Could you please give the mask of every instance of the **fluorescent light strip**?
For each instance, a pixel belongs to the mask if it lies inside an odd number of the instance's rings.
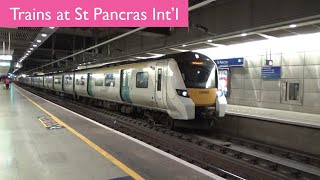
[[[10,60],[11,62],[12,58],[12,55],[0,55],[0,60]]]

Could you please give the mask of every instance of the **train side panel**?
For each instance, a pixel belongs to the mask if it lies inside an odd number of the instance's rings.
[[[79,96],[90,97],[90,95],[88,93],[88,88],[87,90],[88,84],[88,73],[90,73],[90,71],[82,71],[80,72],[75,72],[75,83],[74,88],[75,86],[74,90],[78,97]]]
[[[64,74],[63,75],[63,91],[66,93],[70,94],[74,94],[74,73],[66,73]]]
[[[36,77],[36,87],[43,88],[43,77]]]
[[[132,103],[147,107],[151,107],[158,108],[155,99],[155,85],[156,87],[155,72],[156,62],[150,62],[146,63],[143,63],[139,66],[132,68],[128,78],[129,78],[129,96]],[[123,84],[122,82],[122,86],[123,88]]]
[[[92,74],[91,85],[93,86],[92,91],[92,96],[96,98],[105,100],[118,102],[122,102],[122,100],[120,96],[120,71],[119,67],[113,67],[115,68],[110,67],[112,68],[103,68],[95,70]]]
[[[41,88],[45,88],[44,85],[44,76],[41,76],[39,82],[39,87]]]
[[[62,85],[62,74],[57,74],[53,76],[53,89],[54,91],[63,92]]]
[[[43,87],[44,89],[48,89],[47,80],[47,76],[43,76]]]
[[[53,76],[51,75],[52,76],[47,76],[46,79],[47,86],[49,90],[54,90],[53,85]]]
[[[26,77],[26,80],[27,84],[31,86],[31,77]]]
[[[31,86],[34,86],[35,78],[36,77],[31,77]]]

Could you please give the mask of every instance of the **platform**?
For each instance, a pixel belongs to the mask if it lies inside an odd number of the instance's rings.
[[[10,90],[0,90],[0,101],[1,105],[0,112],[1,121],[0,126],[0,134],[2,139],[0,143],[0,179],[66,179],[70,180],[75,179],[145,179],[222,179],[211,173],[150,146],[138,140],[132,138],[94,122],[89,119],[56,105],[28,92],[17,86],[13,86]],[[66,124],[65,128],[48,130],[37,118],[49,115],[58,120]]]
[[[229,115],[233,115],[243,117],[258,119],[269,121],[277,122],[281,123],[294,125],[307,127],[316,128],[320,129],[320,115],[316,114],[303,113],[299,112],[288,111],[271,109],[254,107],[245,106],[233,105],[228,104],[226,112]]]
[[[35,106],[23,96],[13,89],[9,90],[0,90],[0,135],[1,139],[0,144],[0,179],[4,179],[8,180],[13,179],[81,179],[112,179],[122,177],[129,177],[126,173],[106,159],[93,149],[71,133],[66,128],[49,130],[38,120],[38,117],[47,116],[43,111]]]
[[[320,115],[288,111],[270,109],[235,105],[228,105],[227,110],[227,116],[218,120],[216,124],[216,131],[230,134],[238,137],[250,139],[261,143],[270,145],[277,146],[299,152],[311,154],[316,156],[320,156],[320,146],[319,142],[320,136]]]

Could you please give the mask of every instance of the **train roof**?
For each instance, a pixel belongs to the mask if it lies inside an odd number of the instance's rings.
[[[194,61],[195,59],[206,60],[211,60],[210,58],[202,54],[194,52],[188,51],[189,52],[184,52],[172,54],[165,55],[157,58],[150,58],[133,61],[129,61],[117,62],[104,65],[96,67],[89,68],[76,70],[70,71],[61,72],[57,73],[50,73],[45,75],[49,75],[59,74],[63,73],[74,72],[84,71],[92,69],[97,69],[101,68],[117,66],[122,65],[132,64],[136,63],[147,62],[165,59],[170,59],[170,58],[174,59],[179,63],[184,63],[190,61]],[[44,75],[38,75],[41,76],[46,76]]]

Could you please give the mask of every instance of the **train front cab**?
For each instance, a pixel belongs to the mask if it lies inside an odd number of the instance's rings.
[[[175,57],[175,61],[176,61],[180,71],[180,76],[185,86],[181,88],[181,85],[176,84],[176,91],[179,96],[179,100],[185,99],[189,99],[189,102],[184,103],[185,108],[189,110],[187,119],[177,119],[175,123],[177,126],[181,126],[191,128],[209,128],[213,126],[214,120],[218,117],[223,117],[225,113],[226,103],[225,97],[218,96],[217,90],[218,84],[218,77],[217,68],[215,64],[212,60],[205,56],[200,54],[194,53],[186,53],[182,55]],[[178,77],[178,75],[174,75]]]

